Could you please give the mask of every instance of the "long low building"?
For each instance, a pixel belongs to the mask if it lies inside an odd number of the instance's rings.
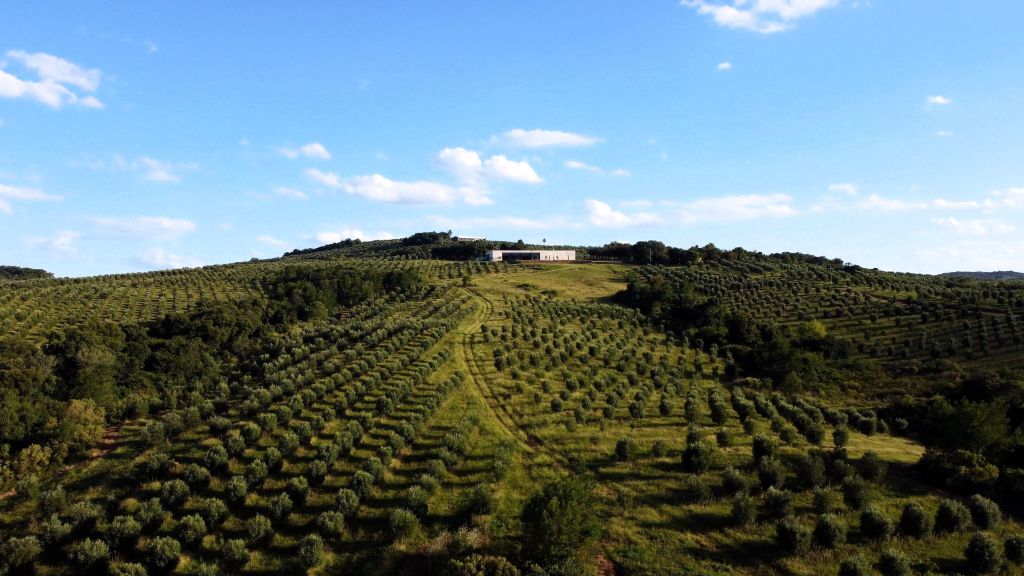
[[[492,261],[576,261],[576,252],[573,250],[489,250],[487,256],[487,260]]]

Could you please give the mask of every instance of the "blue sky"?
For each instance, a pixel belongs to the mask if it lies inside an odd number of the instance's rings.
[[[239,261],[351,237],[387,239],[433,228],[489,238],[581,244],[658,239],[677,246],[704,245],[820,254],[883,269],[922,272],[1024,268],[1024,4],[1015,1],[751,0],[496,2],[370,2],[297,3],[201,2],[8,3],[0,20],[0,263],[47,268],[60,275],[102,274]]]

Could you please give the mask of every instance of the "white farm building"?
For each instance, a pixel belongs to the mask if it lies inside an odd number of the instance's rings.
[[[487,256],[486,260],[493,261],[576,261],[576,254],[574,250],[489,250]]]

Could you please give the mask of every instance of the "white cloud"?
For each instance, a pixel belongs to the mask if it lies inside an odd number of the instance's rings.
[[[988,197],[985,202],[985,208],[1007,208],[1024,209],[1024,188],[1008,188],[989,192]]]
[[[979,219],[961,220],[953,217],[932,219],[933,223],[941,227],[952,231],[958,234],[977,236],[1000,235],[1011,234],[1017,230],[1014,226],[997,220],[985,219]]]
[[[305,175],[317,183],[332,189],[339,189],[341,186],[341,180],[339,176],[332,172],[325,172],[315,169],[308,169],[305,171]]]
[[[792,205],[793,198],[785,194],[778,193],[766,195],[753,194],[705,198],[679,204],[670,203],[666,205],[678,207],[676,218],[683,223],[690,224],[701,222],[713,222],[747,220],[765,218],[783,218],[797,215],[799,213]]]
[[[538,184],[544,182],[527,161],[514,161],[509,159],[503,155],[493,155],[484,163],[485,173],[489,176],[498,179],[533,184]]]
[[[141,217],[101,217],[92,219],[93,223],[102,230],[108,233],[142,239],[155,240],[167,240],[179,237],[185,234],[195,231],[197,227],[195,223],[189,220],[160,217],[139,216]]]
[[[661,220],[658,216],[650,213],[642,212],[627,213],[615,210],[606,203],[593,199],[586,199],[585,208],[589,222],[593,225],[599,227],[617,227],[660,224]]]
[[[872,194],[865,200],[858,203],[858,207],[865,210],[874,211],[879,211],[885,213],[915,211],[926,210],[930,205],[926,202],[915,202],[899,199],[887,198],[876,194]]]
[[[42,249],[57,254],[72,254],[77,252],[77,242],[81,234],[74,231],[65,230],[57,232],[53,237],[38,237],[28,238],[29,246],[35,249]]]
[[[38,80],[25,80],[3,70],[6,66],[6,62],[0,62],[0,97],[16,99],[23,98],[37,101],[56,109],[69,104],[92,108],[102,108],[102,102],[93,96],[81,94],[95,92],[100,84],[102,73],[96,69],[85,69],[67,60],[44,53],[29,53],[18,50],[12,50],[5,53],[7,60],[19,63],[26,70],[35,74]]]
[[[196,267],[203,266],[200,260],[191,257],[183,256],[170,253],[161,248],[157,247],[150,250],[143,254],[141,259],[144,264],[155,269],[171,269]]]
[[[568,160],[564,162],[564,166],[570,169],[574,170],[590,172],[596,174],[606,174],[605,170],[599,167],[587,164],[586,163],[574,160]],[[614,176],[621,177],[627,177],[631,175],[629,171],[622,169],[616,169],[607,173]]]
[[[274,194],[282,197],[291,199],[304,200],[308,198],[308,195],[303,191],[287,187],[276,187],[274,190]]]
[[[102,160],[84,163],[85,167],[92,170],[122,173],[134,173],[141,179],[153,182],[168,183],[179,182],[182,178],[181,173],[198,170],[198,165],[194,163],[177,163],[165,161],[146,156],[130,159],[120,154],[115,154],[110,161]]]
[[[782,32],[793,28],[797,20],[810,16],[819,11],[839,4],[841,0],[734,0],[730,3],[723,3],[719,0],[681,0],[681,5],[694,9],[700,14],[710,16],[717,25],[730,28],[744,29],[766,34]]]
[[[369,234],[357,229],[343,229],[338,231],[326,231],[315,234],[313,238],[322,244],[334,244],[349,239],[365,241],[394,239],[395,236],[387,232],[382,231],[375,234]]]
[[[278,153],[290,159],[295,159],[301,156],[307,158],[323,160],[331,160],[331,155],[324,145],[318,142],[312,142],[301,146],[297,149],[293,148],[282,147],[278,148]]]
[[[946,130],[941,130],[936,133],[936,135],[941,138],[953,137],[956,134],[952,131]]]
[[[544,182],[527,161],[513,161],[502,155],[495,155],[483,161],[478,152],[459,147],[442,149],[437,156],[438,163],[452,174],[460,182],[459,193],[467,203],[475,205],[490,204],[490,192],[487,186],[487,180],[504,180],[532,184],[538,184]]]
[[[283,241],[267,235],[261,235],[256,238],[257,242],[270,246],[280,248],[286,247],[287,243]]]
[[[37,189],[7,185],[0,183],[0,213],[11,213],[13,209],[12,201],[58,201],[62,199],[61,197],[43,192]]]
[[[590,165],[579,161],[573,160],[566,160],[564,163],[565,167],[569,168],[574,170],[585,171],[597,174],[603,174],[603,170],[595,166]]]
[[[934,105],[943,106],[952,104],[953,100],[944,96],[940,95],[934,95],[928,97],[926,101],[930,105]]]
[[[489,203],[490,201],[470,190],[458,190],[442,184],[427,181],[409,182],[395,181],[378,174],[353,177],[342,184],[341,189],[350,194],[381,202],[406,204],[451,203],[461,195],[468,204]]]
[[[514,129],[503,133],[500,138],[494,138],[497,142],[508,146],[522,148],[580,147],[591,146],[600,142],[600,139],[570,132],[551,130],[534,129],[530,130]]]
[[[855,184],[847,183],[839,183],[837,184],[832,184],[828,186],[828,193],[835,193],[850,196],[857,196],[859,190]]]
[[[731,70],[733,66],[731,62],[727,61],[723,62],[722,62],[717,65],[717,70],[720,71],[727,71]]]
[[[959,240],[947,245],[934,247],[919,251],[916,255],[922,260],[930,263],[932,269],[945,271],[962,271],[966,270],[977,271],[1019,270],[1024,258],[1024,243],[1018,239],[997,238],[999,239],[985,238],[983,239]]]

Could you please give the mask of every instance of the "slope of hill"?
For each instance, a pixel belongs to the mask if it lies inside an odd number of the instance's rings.
[[[1021,532],[1024,383],[1012,369],[1023,356],[1015,321],[1024,306],[1020,284],[885,273],[802,255],[764,255],[706,248],[663,252],[676,266],[507,264],[421,259],[449,241],[352,243],[267,261],[161,273],[21,282],[16,292],[0,284],[0,311],[10,328],[0,342],[0,567],[9,573],[218,574],[687,574],[830,575],[855,566],[912,566],[921,573],[967,573],[989,549],[1009,571]],[[656,246],[590,248],[594,255],[630,260],[657,257]]]
[[[1001,281],[1017,281],[1024,280],[1024,273],[1009,271],[996,271],[994,272],[953,272],[941,274],[940,276],[971,278],[980,280]]]

